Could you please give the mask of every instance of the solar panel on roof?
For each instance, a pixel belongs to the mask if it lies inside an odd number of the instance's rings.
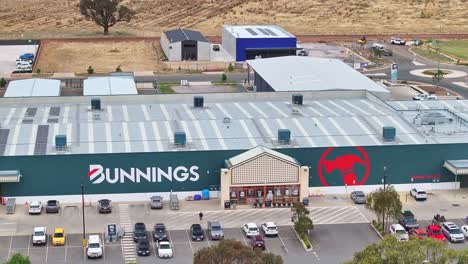
[[[0,129],[0,156],[3,156],[5,151],[6,145],[8,138],[10,129]]]
[[[37,112],[37,108],[27,108],[26,112],[26,116],[29,117],[33,117],[35,116]]]
[[[35,146],[34,151],[34,155],[45,155],[47,150],[47,145],[49,129],[49,125],[39,125],[38,128],[36,136]]]
[[[59,116],[60,112],[60,107],[51,107],[49,112],[49,116]]]
[[[257,28],[257,30],[258,30],[265,35],[269,36],[270,34],[265,30],[261,28]]]
[[[269,33],[271,34],[269,35],[276,36],[278,35],[270,29],[266,28],[265,27],[265,31],[267,31]]]
[[[254,31],[254,30],[250,28],[246,28],[246,29],[251,35],[256,36],[258,35],[258,33]]]

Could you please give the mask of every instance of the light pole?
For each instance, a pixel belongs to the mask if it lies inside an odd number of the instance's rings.
[[[84,186],[85,185],[81,184],[81,188],[82,204],[82,217],[83,235],[83,247],[86,247],[86,241],[85,224],[85,212],[84,205],[85,207],[84,200]]]
[[[383,168],[383,179],[382,179],[384,195],[384,202],[385,204],[386,187],[386,177],[387,179],[386,170],[387,169],[385,165]],[[384,208],[382,215],[382,226],[385,231],[385,210]]]

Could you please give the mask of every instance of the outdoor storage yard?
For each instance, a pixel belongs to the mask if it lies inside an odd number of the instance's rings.
[[[36,67],[36,72],[38,68],[42,73],[63,72],[86,73],[89,66],[93,67],[95,73],[108,72],[114,72],[119,65],[123,71],[159,71],[164,68],[160,61],[159,43],[151,41],[115,41],[101,40],[91,41],[43,41],[41,45],[41,50]]]

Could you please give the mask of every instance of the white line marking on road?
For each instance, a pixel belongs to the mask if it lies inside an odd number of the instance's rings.
[[[46,241],[46,252],[45,261],[47,264],[48,257],[48,253],[49,249],[48,244],[49,246],[49,237],[47,234]]]
[[[65,242],[64,258],[65,264],[67,261],[67,254],[68,242],[67,244],[65,240]]]
[[[27,256],[29,256],[30,252],[30,248],[31,240],[32,236],[28,236],[28,245],[27,252]]]
[[[192,255],[193,254],[195,253],[191,243],[191,240],[189,234],[187,230],[185,230],[187,237],[187,238],[189,242],[190,247],[192,251]]]
[[[354,208],[347,208],[345,211],[335,214],[332,216],[321,221],[324,223],[329,223],[331,224],[336,222],[342,219],[341,215],[342,216],[344,214],[349,214],[353,212],[354,210]],[[335,220],[332,220],[333,219]]]
[[[247,246],[249,244],[245,237],[243,232],[242,229],[243,228],[239,229],[239,231],[243,240],[243,241]]]
[[[288,253],[288,249],[285,244],[280,234],[279,233],[278,231],[278,237],[280,240],[286,252],[287,253]]]
[[[10,243],[9,248],[8,255],[7,259],[11,258],[10,257],[12,246],[12,242],[13,236],[11,236],[10,239]]]

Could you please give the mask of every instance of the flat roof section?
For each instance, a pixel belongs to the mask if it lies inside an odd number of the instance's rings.
[[[4,156],[27,155],[37,155],[36,143],[45,141],[46,147],[39,152],[46,155],[67,154],[152,152],[218,150],[244,150],[262,146],[273,149],[278,148],[350,146],[363,146],[438,143],[424,135],[396,111],[381,101],[363,96],[363,92],[304,92],[304,106],[291,105],[291,93],[219,94],[204,94],[205,104],[203,108],[193,108],[193,95],[115,96],[101,96],[101,111],[91,111],[90,98],[81,97],[60,97],[46,100],[32,99],[11,100],[4,98],[0,103],[0,117],[3,121],[2,128],[6,136]],[[382,140],[382,130],[383,126],[393,126],[397,129],[396,142],[386,142]],[[278,142],[278,128],[291,130],[291,144],[285,145]],[[186,147],[174,146],[174,131],[185,131],[187,140]],[[68,148],[64,151],[57,151],[54,145],[56,135],[66,135]],[[461,142],[468,142],[468,137],[457,139]]]
[[[113,77],[91,77],[84,81],[83,91],[83,95],[87,96],[110,95],[134,95],[138,94],[135,82],[133,77],[129,76],[117,76]]]
[[[364,75],[355,70],[340,60],[336,59],[319,58],[299,56],[287,56],[281,57],[251,60],[247,61],[248,65],[258,74],[276,91],[310,91],[333,90],[366,90],[372,92],[376,92],[389,94],[390,92],[382,86],[376,83]]]
[[[4,95],[4,97],[43,97],[60,96],[60,80],[42,79],[26,79],[24,80],[15,80],[10,82]]]
[[[165,31],[164,33],[171,44],[172,43],[179,42],[187,40],[194,40],[200,42],[208,42],[208,41],[203,35],[203,34],[198,31],[196,31],[185,29],[174,29],[176,30]]]
[[[278,26],[274,25],[244,25],[240,26],[234,25],[224,25],[223,28],[225,29],[236,38],[295,38],[295,36],[284,29]]]

